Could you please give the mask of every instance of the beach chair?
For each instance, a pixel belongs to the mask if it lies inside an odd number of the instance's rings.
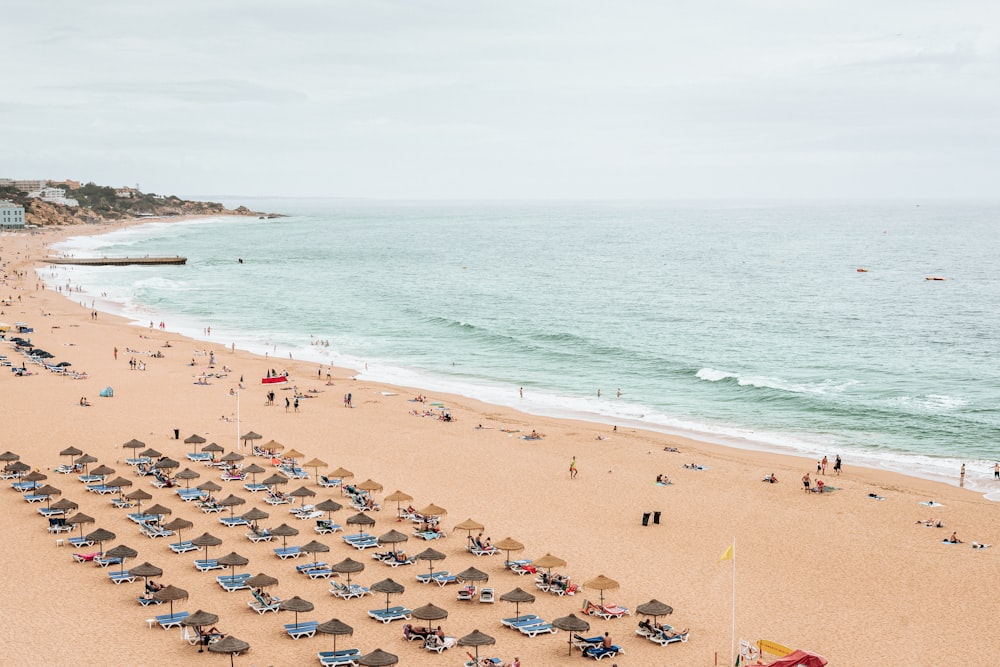
[[[440,654],[455,645],[457,640],[453,637],[444,637],[439,644],[435,635],[426,639],[423,646],[426,650]]]
[[[158,605],[163,604],[164,600],[156,599],[152,597],[148,597],[138,596],[137,600],[140,605],[144,607],[152,605]]]
[[[479,603],[485,603],[492,604],[495,602],[494,597],[494,588],[483,588],[479,596]]]
[[[357,665],[357,659],[361,657],[361,653],[359,649],[350,649],[334,651],[323,651],[316,653],[322,666],[329,667],[335,667],[345,665]]]
[[[350,541],[347,543],[359,550],[363,550],[369,548],[375,548],[379,546],[377,538],[373,537],[367,540],[358,540]]]
[[[48,533],[59,534],[66,532],[71,532],[73,528],[71,525],[65,523],[64,519],[60,517],[56,517],[54,518],[49,518],[49,524],[47,529]]]
[[[101,552],[96,552],[87,554],[75,553],[71,555],[74,561],[79,563],[90,562],[94,562],[95,559],[101,556]]]
[[[262,615],[270,611],[277,613],[280,609],[280,605],[281,599],[276,597],[272,598],[270,602],[265,601],[263,597],[258,593],[254,591],[253,598],[246,603],[249,607],[260,615]]]
[[[174,531],[165,529],[157,525],[149,525],[143,524],[140,528],[141,532],[151,539],[154,539],[160,537],[168,537],[174,535]]]
[[[602,646],[596,646],[588,648],[583,651],[583,656],[593,658],[596,660],[600,660],[606,657],[616,657],[619,653],[624,654],[624,652],[619,645],[613,645],[607,649]]]
[[[320,475],[318,479],[318,484],[323,487],[328,488],[332,488],[340,486],[340,480],[336,479],[331,479],[324,475]]]
[[[300,520],[308,520],[320,518],[324,515],[324,512],[317,510],[310,510],[312,511],[300,512],[295,513],[296,518]]]
[[[551,623],[539,623],[541,624],[527,625],[521,625],[517,626],[518,631],[527,636],[531,637],[535,637],[540,634],[553,634],[557,632],[557,630]]]
[[[94,542],[90,540],[85,537],[71,537],[67,538],[67,542],[74,548],[80,548],[92,546]]]
[[[193,545],[191,541],[181,541],[183,542],[173,543],[169,544],[169,548],[175,553],[180,554],[190,551],[198,550],[199,547]]]
[[[315,562],[311,562],[300,564],[295,566],[296,572],[302,574],[307,574],[310,570],[315,569],[322,569],[327,568],[328,563],[321,561],[317,561]]]
[[[466,548],[469,552],[478,557],[483,556],[490,556],[499,554],[500,550],[495,547],[484,548],[474,544],[469,544]]]
[[[236,575],[222,575],[216,577],[217,583],[227,592],[233,592],[250,588],[246,582],[252,576],[249,574],[240,574]]]
[[[287,634],[294,640],[304,637],[313,637],[317,631],[318,622],[314,621],[305,621],[297,623],[287,624],[284,627]]]
[[[584,651],[592,647],[601,645],[603,637],[599,635],[598,636],[586,638],[578,634],[573,634],[572,639],[572,646],[580,650]]]
[[[497,657],[486,658],[481,656],[480,661],[486,660],[490,662],[492,667],[503,667],[503,660]],[[464,663],[464,667],[482,667],[481,662],[477,662],[472,654],[467,652],[467,655],[469,655],[470,659]]]
[[[318,534],[332,534],[343,530],[342,526],[326,520],[318,520],[313,530]]]
[[[172,627],[180,627],[183,619],[191,615],[186,611],[182,611],[171,614],[159,615],[155,617],[157,623],[164,629],[168,629]]]
[[[478,587],[475,585],[469,584],[459,590],[457,594],[457,601],[471,601],[476,595],[478,591]]]
[[[186,456],[190,461],[195,462],[204,462],[213,460],[212,453],[208,452],[198,452],[196,453],[187,453]]]
[[[369,617],[386,624],[396,620],[409,620],[411,617],[412,610],[400,606],[396,606],[385,609],[368,610]]]
[[[511,571],[520,576],[523,576],[527,574],[537,574],[537,569],[528,562],[523,564],[517,561],[513,561],[514,564],[510,566]]]
[[[123,498],[115,498],[110,501],[112,506],[118,509],[125,509],[133,507],[133,503],[127,499]]]
[[[435,571],[437,572],[424,573],[416,575],[416,580],[420,583],[426,584],[435,581],[439,577],[446,577],[450,575],[450,571]]]
[[[222,517],[218,520],[225,526],[230,527],[248,526],[249,522],[245,519],[239,516],[235,516],[233,517]]]
[[[100,567],[105,568],[111,565],[119,565],[123,562],[121,558],[113,557],[108,558],[101,555],[99,555],[93,559],[93,562]]]
[[[266,485],[258,483],[248,483],[243,484],[244,489],[252,493],[267,491],[268,487]]]
[[[246,537],[253,543],[264,542],[269,542],[274,537],[265,529],[256,532],[252,531],[246,533]]]
[[[214,513],[221,513],[224,509],[224,507],[213,504],[201,504],[199,507],[203,513],[209,514]]]
[[[197,501],[205,497],[207,492],[197,489],[177,489],[176,492],[180,499],[186,502]]]
[[[116,585],[123,583],[132,583],[136,580],[136,576],[131,574],[127,571],[109,571],[108,573],[110,581]]]
[[[446,537],[445,531],[415,531],[414,535],[424,540],[429,541],[441,538]]]
[[[46,500],[50,496],[45,495],[29,493],[25,493],[23,497],[26,502],[31,503],[42,502]]]
[[[674,643],[686,643],[689,637],[689,631],[685,631],[677,633],[673,632],[673,628],[669,626],[664,626],[662,630],[655,630],[651,633],[644,634],[647,639],[662,646],[667,646]]]
[[[288,546],[290,547],[274,548],[274,552],[280,559],[284,560],[290,558],[297,558],[302,555],[302,553],[299,546]]]
[[[546,624],[545,620],[533,614],[527,614],[516,618],[520,619],[522,620],[505,619],[501,622],[508,627],[515,630],[524,627],[535,625]]]
[[[194,564],[196,569],[201,572],[205,572],[216,569],[225,569],[227,566],[219,564],[216,559],[195,559]]]
[[[329,592],[335,596],[347,600],[354,598],[361,598],[372,593],[369,588],[357,584],[353,584],[348,585],[337,582],[332,582]]]
[[[434,578],[435,583],[437,583],[441,587],[454,583],[458,583],[457,577],[451,574],[439,576]]]

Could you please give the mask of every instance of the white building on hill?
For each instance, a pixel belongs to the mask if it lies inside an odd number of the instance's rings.
[[[59,188],[46,187],[39,190],[29,193],[28,197],[35,198],[39,198],[46,202],[74,207],[78,205],[78,200],[65,197],[65,191]]]
[[[0,229],[21,229],[25,228],[24,211],[24,207],[7,200],[0,200]]]

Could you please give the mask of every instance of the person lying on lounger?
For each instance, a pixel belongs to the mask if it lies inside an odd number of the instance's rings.
[[[669,630],[661,628],[661,634],[663,638],[668,639],[681,638],[685,636],[689,633],[689,629],[685,629],[680,631]]]
[[[274,600],[270,594],[265,591],[261,588],[257,588],[252,592],[259,598],[261,602],[268,605],[273,604]]]

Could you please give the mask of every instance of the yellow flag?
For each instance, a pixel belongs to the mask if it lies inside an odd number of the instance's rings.
[[[722,555],[719,559],[718,563],[725,560],[733,560],[733,545],[730,545]]]

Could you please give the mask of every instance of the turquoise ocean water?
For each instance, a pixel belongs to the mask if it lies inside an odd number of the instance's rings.
[[[216,343],[356,369],[363,378],[470,396],[521,410],[691,435],[735,446],[844,458],[845,465],[867,465],[957,483],[960,463],[968,463],[967,486],[988,492],[1000,490],[991,469],[1000,456],[1000,278],[1000,203],[524,203],[387,203],[318,199],[242,199],[225,203],[290,214],[280,219],[233,218],[149,224],[106,235],[71,239],[57,249],[77,255],[184,255],[187,266],[45,269],[46,282],[83,288],[78,300],[133,317],[138,324],[165,321],[168,329],[200,339],[209,325]]]

